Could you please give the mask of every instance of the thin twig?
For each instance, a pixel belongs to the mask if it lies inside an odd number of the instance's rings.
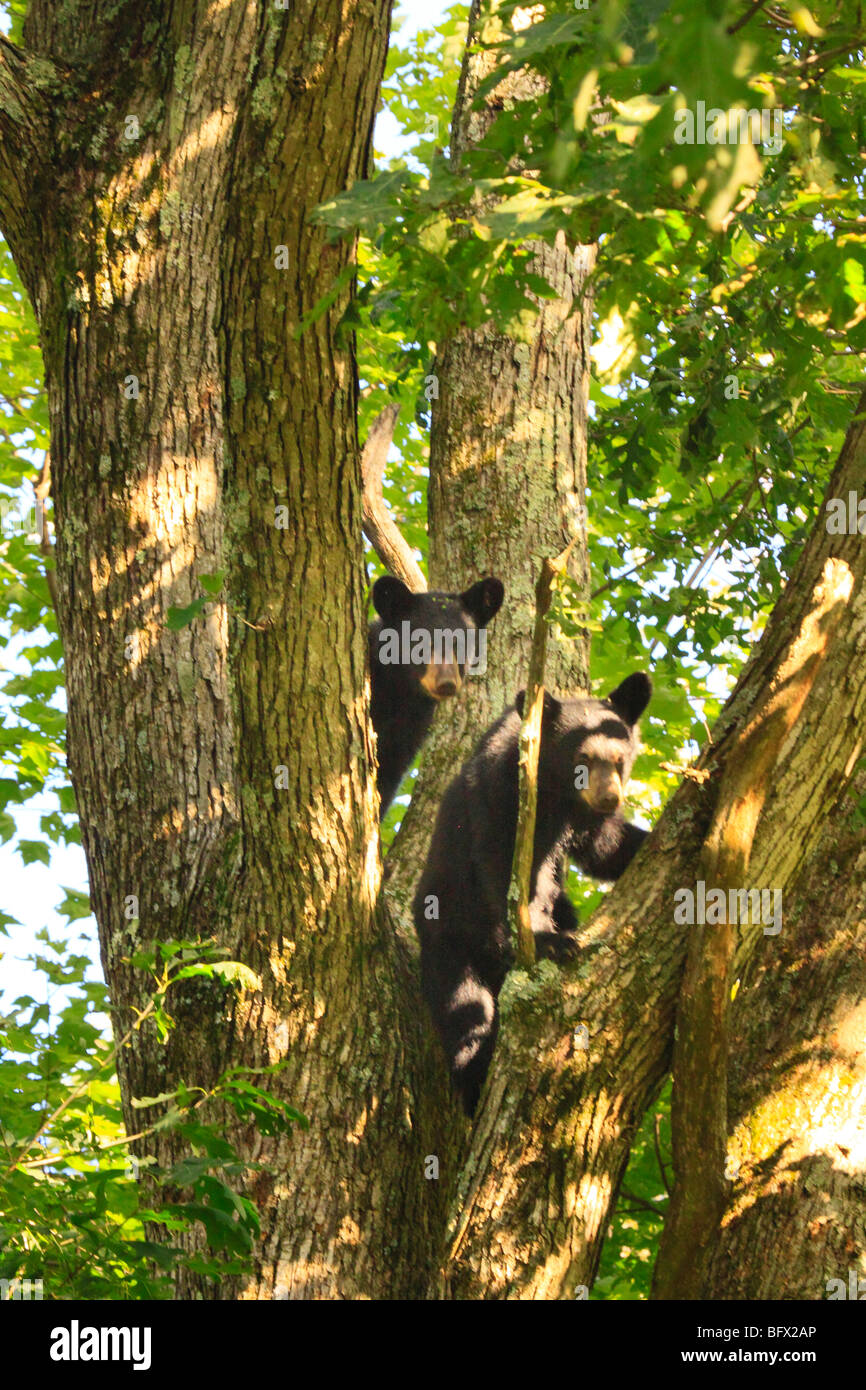
[[[856,35],[846,44],[840,45],[832,49],[810,55],[800,65],[801,71],[818,62],[833,60],[839,57],[848,55],[852,49],[862,47],[865,35]]]
[[[643,1198],[623,1186],[620,1190],[620,1197],[624,1198],[638,1209],[650,1212],[660,1219],[663,1219],[664,1209],[660,1205]]]
[[[660,1113],[656,1113],[654,1117],[654,1146],[656,1158],[663,1184],[668,1195],[671,1193],[671,1189],[665,1166],[661,1152],[660,1131],[661,1123],[663,1117]]]
[[[658,558],[657,554],[654,552],[625,572],[614,577],[590,593],[589,600],[591,601],[614,587],[620,582],[628,578],[639,570],[644,570]],[[720,505],[742,484],[743,478],[737,478],[734,482],[718,500],[716,505]],[[686,539],[690,533],[697,529],[699,522],[695,522],[694,524],[683,529],[681,536],[682,540]]]
[[[731,35],[737,32],[749,22],[758,11],[762,9],[768,0],[754,0],[754,2],[746,12],[735,22],[727,27],[726,33]]]
[[[73,1101],[79,1098],[93,1081],[93,1075],[89,1074],[80,1084],[69,1093],[61,1103],[43,1122],[32,1137],[19,1152],[14,1161],[4,1173],[3,1177],[9,1177],[16,1167],[22,1163],[24,1156],[32,1150],[48,1127],[64,1112]],[[157,1001],[151,1000],[121,1040],[108,1051],[104,1060],[96,1069],[97,1073],[103,1071],[108,1064],[115,1061],[121,1050],[131,1038],[133,1034],[155,1009]]]

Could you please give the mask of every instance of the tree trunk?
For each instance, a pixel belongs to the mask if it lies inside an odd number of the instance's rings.
[[[744,970],[733,1009],[734,1033],[729,1062],[729,1169],[734,1181],[708,1275],[699,1291],[702,1297],[717,1299],[824,1299],[831,1295],[851,1297],[851,1287],[866,1279],[866,1210],[863,1178],[866,1150],[866,831],[851,815],[857,798],[866,795],[863,765],[850,790],[842,793],[830,814],[818,846],[786,895],[783,932],[763,940]]]
[[[364,174],[389,25],[389,0],[374,0],[349,14],[337,3],[166,7],[167,23],[157,34],[145,8],[33,2],[24,34],[41,85],[25,87],[26,64],[4,43],[1,89],[19,104],[1,131],[40,156],[22,166],[5,145],[2,163],[17,179],[2,201],[3,222],[39,318],[50,407],[60,615],[67,665],[70,759],[116,1029],[123,1031],[148,993],[148,979],[129,956],[147,940],[211,938],[258,973],[263,989],[236,995],[194,981],[168,997],[177,1025],[166,1048],[145,1028],[120,1058],[127,1123],[140,1128],[132,1100],[186,1084],[207,1086],[225,1066],[289,1063],[272,1084],[312,1121],[280,1147],[235,1125],[229,1136],[249,1158],[275,1157],[282,1179],[257,1186],[263,1245],[246,1297],[413,1295],[427,1287],[438,1202],[415,1155],[425,1144],[424,1104],[412,1123],[413,1097],[430,1091],[416,1067],[418,1025],[396,967],[391,939],[373,912],[379,875],[365,688],[366,650],[354,356],[335,336],[350,288],[299,338],[300,321],[350,264],[350,250],[309,225],[310,210]],[[227,571],[224,595],[178,633],[166,628],[167,611],[199,597],[199,575]],[[168,1131],[149,1146],[162,1165],[177,1157]],[[45,112],[46,88],[64,99],[61,130]],[[185,1278],[179,1296],[212,1292]],[[40,206],[40,189],[50,183],[56,197]]]
[[[526,683],[535,603],[535,584],[543,558],[558,554],[575,534],[578,538],[568,567],[583,592],[587,592],[585,521],[586,454],[591,298],[586,280],[594,264],[594,246],[570,251],[561,237],[554,247],[536,244],[534,267],[557,290],[558,299],[544,301],[526,342],[519,342],[492,327],[460,332],[442,346],[434,368],[440,391],[433,410],[428,498],[430,586],[456,592],[485,574],[498,574],[506,584],[506,600],[489,631],[487,675],[468,684],[458,699],[440,708],[424,750],[411,804],[384,865],[385,897],[392,929],[405,950],[407,983],[421,1026],[429,1096],[441,1126],[432,1151],[440,1160],[437,1260],[443,1255],[447,1207],[455,1193],[467,1141],[465,1117],[454,1102],[442,1057],[420,996],[411,898],[426,854],[440,797],[479,737]],[[471,44],[481,22],[479,0],[474,0],[452,127],[452,162],[484,133],[490,116],[470,110],[476,88],[493,64],[490,52],[472,53]],[[586,691],[588,684],[588,642],[551,646],[547,682],[564,692]],[[441,1280],[433,1278],[428,1293],[443,1296]]]
[[[652,837],[590,922],[583,960],[561,972],[545,961],[530,975],[512,970],[500,997],[501,1027],[486,1097],[476,1121],[472,1149],[453,1208],[448,1286],[453,1298],[567,1298],[591,1282],[636,1127],[669,1070],[675,1010],[685,957],[686,933],[673,919],[676,890],[695,886],[722,782],[742,748],[743,732],[772,717],[793,691],[805,701],[766,786],[756,787],[765,805],[752,842],[748,884],[788,891],[841,788],[850,778],[866,734],[866,669],[861,656],[866,635],[865,551],[859,536],[828,536],[822,511],[797,567],[698,764],[698,778],[688,778],[667,807]],[[862,480],[866,458],[866,422],[852,424],[827,495],[842,498]],[[762,929],[744,931],[736,967],[749,960]],[[574,1033],[577,1023],[589,1028],[588,1050]]]
[[[487,677],[470,683],[464,697],[440,710],[425,748],[411,804],[385,868],[388,901],[396,926],[414,952],[415,938],[410,912],[411,897],[426,854],[440,797],[484,730],[503,712],[526,682],[535,610],[535,586],[543,559],[559,554],[576,535],[568,569],[582,595],[588,596],[585,492],[592,300],[588,279],[595,263],[595,246],[569,248],[561,235],[553,246],[533,242],[533,269],[555,289],[558,298],[539,302],[539,314],[525,341],[518,341],[490,325],[474,331],[462,330],[442,345],[434,368],[440,391],[433,409],[428,497],[430,587],[457,590],[489,572],[503,577],[507,597],[490,631]],[[472,0],[466,50],[452,123],[451,160],[456,169],[467,148],[481,141],[496,111],[520,95],[535,75],[513,74],[496,88],[480,111],[472,108],[478,86],[495,65],[495,53],[471,49],[480,33],[493,42],[499,33],[498,0]],[[546,676],[549,686],[566,695],[588,691],[589,643],[585,640],[550,645]]]

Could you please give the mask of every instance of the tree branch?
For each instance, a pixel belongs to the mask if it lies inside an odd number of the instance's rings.
[[[363,493],[363,527],[364,533],[388,571],[400,579],[414,592],[424,592],[427,588],[426,580],[411,551],[384,502],[382,486],[385,465],[399,411],[399,405],[389,403],[373,422],[361,453]]]
[[[645,1211],[659,1218],[663,1218],[665,1209],[663,1205],[643,1198],[624,1186],[620,1190],[620,1198],[631,1204],[629,1210],[638,1210]]]
[[[766,796],[750,848],[750,881],[786,893],[863,751],[866,724],[866,681],[862,657],[866,636],[866,549],[859,534],[830,535],[821,507],[799,561],[751,658],[718,720],[699,767],[711,775],[703,783],[688,777],[669,803],[642,855],[582,926],[580,963],[509,994],[509,1026],[500,1031],[482,1108],[452,1210],[464,1198],[458,1244],[447,1261],[445,1278],[451,1298],[567,1299],[595,1274],[600,1245],[639,1118],[652,1103],[669,1069],[676,1003],[688,947],[688,934],[675,915],[678,891],[704,876],[701,854],[731,759],[744,749],[744,733],[775,710],[794,721],[765,793],[755,784],[751,794]],[[825,496],[842,498],[861,484],[866,456],[866,395],[862,397]],[[763,937],[751,929],[735,944],[734,969],[739,974]],[[809,630],[810,615],[820,625],[822,575],[830,604],[820,632]],[[589,1030],[590,1048],[575,1043],[576,1019]],[[791,643],[794,633],[803,635],[800,665]],[[827,642],[817,673],[809,668]]]
[[[653,1292],[655,1299],[687,1299],[699,1296],[703,1273],[726,1202],[725,1161],[728,1137],[727,1084],[730,989],[737,917],[725,912],[725,922],[696,925],[691,936],[677,1014],[672,1119],[675,1184],[656,1267]],[[729,751],[716,808],[702,851],[701,870],[707,889],[720,889],[728,902],[730,890],[748,889],[752,845],[768,792],[777,780],[774,774],[780,753],[826,660],[837,611],[849,602],[855,581],[848,565],[838,559],[828,558],[806,614],[765,697]]]
[[[661,1136],[660,1132],[662,1119],[661,1113],[656,1113],[654,1117],[653,1137],[654,1141],[654,1150],[661,1177],[666,1192],[669,1198],[671,1194],[671,1187],[667,1173],[667,1168],[664,1162],[661,1150]]]
[[[730,35],[735,33],[749,22],[764,6],[768,0],[754,0],[746,12],[737,20],[727,27],[726,32]]]

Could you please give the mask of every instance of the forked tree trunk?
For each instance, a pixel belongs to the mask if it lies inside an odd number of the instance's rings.
[[[166,1049],[144,1030],[121,1060],[124,1105],[183,1081],[206,1085],[225,1065],[288,1061],[273,1083],[312,1123],[278,1147],[231,1124],[230,1136],[243,1153],[277,1158],[278,1182],[257,1187],[264,1237],[244,1297],[418,1297],[436,1288],[445,1201],[459,1185],[447,1290],[453,1297],[566,1297],[592,1273],[633,1130],[666,1070],[685,939],[672,922],[673,889],[693,882],[722,767],[798,635],[815,664],[803,713],[788,741],[752,852],[753,881],[789,886],[863,743],[863,543],[816,532],[704,759],[710,779],[678,793],[649,846],[594,921],[595,947],[574,970],[511,977],[492,1083],[458,1184],[459,1139],[403,950],[374,904],[379,875],[366,708],[360,495],[353,358],[335,332],[349,290],[301,337],[296,328],[350,260],[307,223],[309,210],[363,173],[389,18],[387,2],[348,11],[336,4],[167,6],[156,34],[139,6],[32,1],[25,34],[35,62],[0,44],[0,219],[39,317],[51,414],[60,616],[68,669],[69,746],[107,978],[120,1028],[148,991],[129,954],[145,940],[210,936],[260,974],[263,988],[239,996],[192,984],[173,1003],[177,1026]],[[538,562],[581,524],[588,325],[584,313],[564,323],[566,304],[548,305],[528,350],[490,334],[459,338],[444,351],[431,466],[432,582],[449,588],[503,568],[510,597],[492,636],[490,674],[434,735],[419,818],[477,734],[513,695],[529,638],[529,597]],[[167,609],[199,597],[198,576],[227,571],[225,597],[177,634],[166,629]],[[592,259],[556,247],[541,259],[564,297],[580,293]],[[864,432],[857,426],[837,471],[834,496],[860,485]],[[586,653],[577,647],[550,666],[551,683],[566,691],[585,685]],[[417,866],[423,834],[408,824],[400,863]],[[444,1181],[425,1181],[424,1157],[441,1155]],[[152,1148],[163,1164],[176,1155],[164,1134]],[[589,1023],[589,1053],[573,1040],[580,1021]],[[187,1278],[180,1296],[213,1293]]]

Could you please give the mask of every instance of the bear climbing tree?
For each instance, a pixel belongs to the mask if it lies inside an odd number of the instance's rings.
[[[20,43],[0,39],[0,223],[39,322],[50,423],[57,602],[66,666],[69,756],[116,1029],[132,1028],[149,995],[135,955],[146,942],[211,937],[255,982],[231,994],[191,981],[179,995],[168,1040],[143,1027],[118,1059],[128,1128],[135,1130],[138,1100],[184,1086],[208,1089],[218,1065],[269,1069],[274,1092],[310,1118],[286,1141],[230,1125],[239,1152],[278,1171],[250,1182],[262,1230],[251,1272],[216,1289],[188,1270],[179,1297],[567,1297],[591,1281],[636,1126],[668,1071],[686,944],[670,913],[674,890],[696,878],[722,786],[759,720],[774,721],[782,671],[796,671],[801,710],[772,766],[759,765],[765,807],[751,838],[751,874],[787,891],[851,777],[865,741],[863,537],[826,531],[825,502],[862,491],[866,447],[858,383],[839,374],[858,351],[856,210],[826,237],[813,275],[814,188],[828,127],[844,214],[851,118],[812,102],[814,76],[854,49],[847,29],[821,45],[754,6],[681,7],[679,30],[695,38],[744,100],[733,26],[772,64],[802,132],[784,152],[785,217],[752,162],[709,167],[714,147],[660,151],[646,103],[618,99],[636,66],[650,78],[642,39],[601,55],[592,80],[616,88],[602,113],[617,166],[585,180],[572,163],[591,136],[592,81],[550,113],[545,75],[511,54],[501,90],[479,89],[512,39],[512,6],[473,4],[448,160],[402,248],[443,268],[436,290],[400,268],[374,326],[385,337],[395,302],[417,307],[407,352],[436,354],[428,497],[430,582],[448,594],[484,575],[502,575],[509,595],[497,619],[497,668],[440,711],[383,897],[370,719],[358,411],[355,249],[313,216],[367,174],[389,23],[389,5],[169,3],[160,8],[99,0],[30,0]],[[665,329],[641,361],[644,434],[621,447],[622,524],[644,457],[668,449],[654,486],[682,500],[693,487],[719,523],[705,535],[697,505],[688,513],[709,554],[740,526],[749,538],[773,505],[786,535],[785,590],[699,760],[660,819],[650,854],[618,883],[588,926],[581,966],[508,977],[498,998],[502,1025],[475,1137],[468,1143],[422,1010],[407,913],[440,797],[478,738],[525,678],[537,562],[578,534],[569,564],[577,591],[589,597],[588,502],[596,525],[617,492],[586,488],[594,244],[597,228],[606,232],[599,295],[616,282],[630,297],[598,327],[600,345],[625,351],[632,293],[653,308],[641,329]],[[550,136],[509,207],[459,192],[449,267],[435,253],[450,229],[435,197],[477,155],[501,111],[524,137]],[[645,89],[655,103],[694,94],[691,53],[670,30],[652,59],[666,70]],[[590,688],[585,628],[551,651],[550,686],[575,695]],[[596,31],[532,38],[565,83]],[[753,448],[756,431],[769,452],[779,434],[795,461],[772,499]],[[821,498],[797,490],[814,459],[849,425],[847,440]],[[741,433],[723,437],[742,472],[721,500],[711,491],[719,431],[735,416]],[[221,573],[226,585],[191,624],[175,631],[167,615],[201,598],[201,578]],[[166,1169],[188,1155],[167,1129],[143,1146]],[[734,413],[724,380],[732,361],[751,389]],[[649,204],[633,210],[619,183],[634,167]],[[499,146],[491,154],[518,181],[525,149]],[[432,334],[433,308],[456,305],[467,320]],[[747,581],[771,587],[778,570],[771,546]],[[609,399],[600,438],[622,440]],[[564,161],[566,188],[537,189]],[[844,21],[817,5],[827,31]],[[527,300],[512,277],[528,266]],[[591,1042],[578,1056],[575,1021]],[[834,1049],[852,1046],[827,1024]]]
[[[448,788],[441,803],[426,864],[414,898],[414,919],[421,946],[421,986],[446,1052],[453,1082],[469,1115],[474,1113],[498,1032],[497,998],[513,955],[508,933],[507,899],[518,818],[518,744],[524,692],[483,737],[475,753]],[[637,723],[650,698],[651,683],[645,674],[628,676],[605,700],[559,700],[545,692],[537,786],[537,806],[529,898],[536,957],[564,961],[577,955],[576,918],[563,884],[569,856],[589,876],[609,882],[620,878],[647,834],[621,818],[624,792],[638,746]]]
[[[382,817],[429,731],[438,702],[458,695],[468,669],[486,670],[486,628],[502,604],[504,589],[501,580],[491,577],[479,581],[460,595],[429,591],[414,594],[399,578],[383,575],[373,586],[372,599],[379,618],[370,624],[368,638],[371,679],[371,718],[377,738],[377,780]]]

